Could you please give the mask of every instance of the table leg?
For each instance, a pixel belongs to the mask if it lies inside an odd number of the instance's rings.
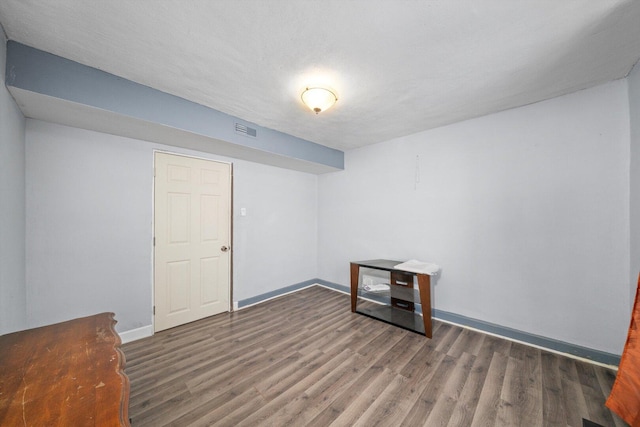
[[[425,334],[428,338],[432,338],[432,329],[431,306],[431,297],[430,280],[430,276],[426,274],[417,274],[420,297],[423,315],[423,320],[424,324]]]
[[[354,263],[350,263],[351,289],[351,311],[354,312],[356,311],[356,306],[358,286],[359,274],[359,265]]]

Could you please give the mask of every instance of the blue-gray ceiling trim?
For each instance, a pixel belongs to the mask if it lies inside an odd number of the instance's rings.
[[[344,169],[344,152],[254,124],[187,100],[70,60],[10,40],[7,44],[6,84],[9,89],[16,88],[132,118],[169,127],[218,141],[222,141],[247,148],[247,152],[263,151],[268,159],[274,155],[310,163],[310,170],[330,171]],[[236,123],[257,129],[257,137],[253,138],[238,134],[235,130]],[[243,150],[234,150],[235,154],[241,159]],[[248,156],[247,160],[255,160],[255,156]],[[276,161],[271,164],[283,163]]]

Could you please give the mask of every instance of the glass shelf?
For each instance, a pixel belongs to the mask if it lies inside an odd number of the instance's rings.
[[[367,291],[364,287],[360,286],[358,288],[358,295],[359,297],[385,304],[390,304],[392,299],[405,301],[414,303],[415,304],[420,304],[420,297],[418,289],[393,285],[389,285],[391,289],[384,291]]]
[[[351,311],[424,335],[428,338],[432,338],[431,303],[430,295],[431,291],[429,275],[398,270],[394,268],[401,261],[378,259],[374,260],[351,262]],[[364,288],[363,279],[365,275],[372,276],[367,279],[367,286],[373,286],[381,284],[386,281],[387,288],[380,291],[368,290]],[[425,311],[427,316],[422,316]]]
[[[404,309],[395,308],[389,304],[382,304],[364,300],[360,300],[357,305],[356,312],[399,327],[421,334],[425,334],[423,319],[421,315],[416,312],[412,312]]]

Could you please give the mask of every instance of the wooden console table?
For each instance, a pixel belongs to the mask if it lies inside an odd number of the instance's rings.
[[[103,313],[97,315],[33,329],[0,336],[0,425],[5,426],[130,426],[128,417],[129,381],[124,372],[125,359],[120,347],[121,341],[114,329],[115,322],[113,313]]]
[[[377,260],[350,262],[351,284],[351,311],[381,320],[415,332],[421,333],[430,338],[432,337],[431,302],[430,275],[394,269],[394,266],[403,263],[399,261],[379,259]],[[390,275],[389,291],[383,292],[367,292],[360,284],[360,267],[378,270],[388,271]],[[415,303],[421,304],[423,316],[415,313]],[[413,282],[413,277],[417,277],[418,290],[414,289]],[[379,303],[369,302],[365,299],[372,299]]]

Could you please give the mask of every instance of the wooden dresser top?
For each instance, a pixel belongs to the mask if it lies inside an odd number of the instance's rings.
[[[113,313],[104,313],[96,315],[33,329],[0,336],[0,425],[17,426],[129,426],[128,414],[129,382],[123,371],[125,364],[124,356],[120,348],[121,341],[114,329],[115,322]]]

